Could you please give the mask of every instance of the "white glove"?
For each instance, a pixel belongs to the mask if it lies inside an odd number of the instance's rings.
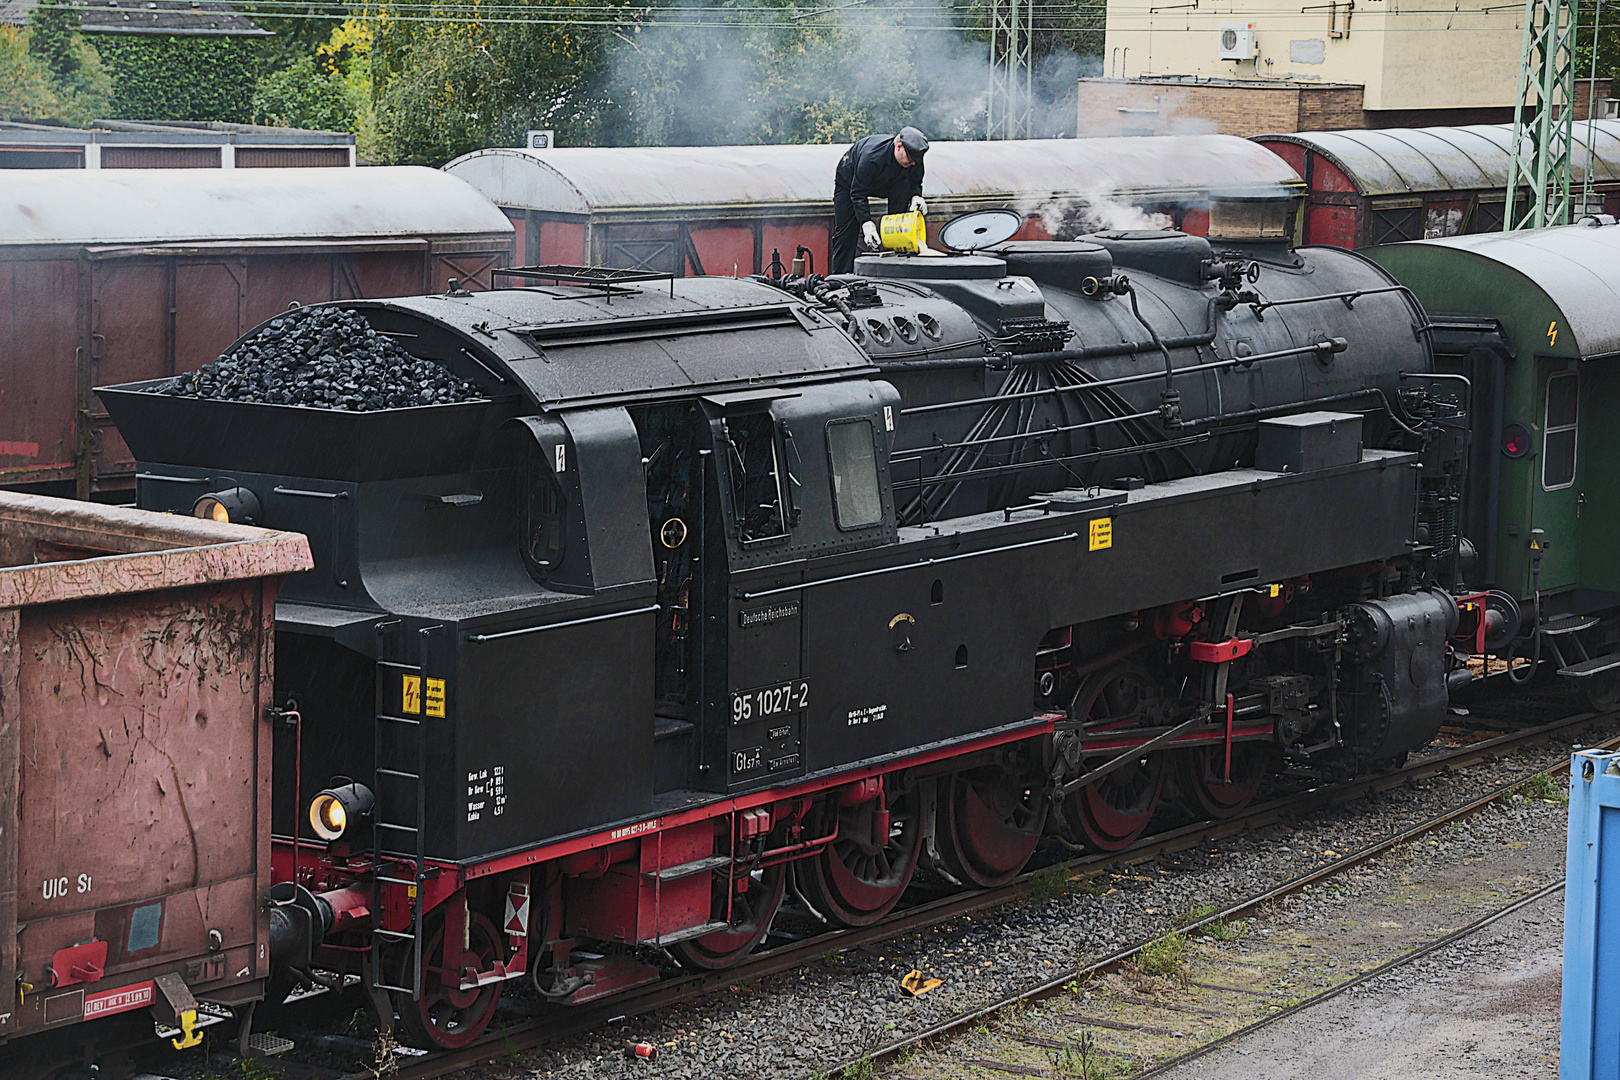
[[[873,249],[881,247],[879,228],[875,222],[867,221],[862,226],[862,236],[866,246]]]
[[[912,197],[910,203],[910,211],[925,215],[927,212],[927,204],[922,196],[918,195]]]

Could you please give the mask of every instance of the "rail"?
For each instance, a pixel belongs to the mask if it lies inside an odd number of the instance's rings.
[[[786,971],[828,952],[867,945],[1026,897],[1036,873],[1051,875],[1048,869],[1027,874],[1000,888],[956,894],[908,908],[871,927],[825,932],[763,952],[732,968],[682,976],[552,1015],[518,1022],[483,1036],[464,1049],[434,1053],[400,1065],[395,1075],[401,1080],[430,1080],[484,1061],[596,1030],[610,1021],[697,999],[733,986]],[[1161,853],[1184,850],[1219,839],[1468,765],[1560,732],[1620,717],[1620,709],[1604,713],[1584,713],[1487,740],[1380,775],[1316,788],[1278,799],[1223,820],[1198,822],[1162,833],[1121,852],[1081,857],[1061,864],[1073,881]],[[1181,929],[1183,934],[1303,887],[1473,811],[1520,786],[1522,777],[1448,812],[1319,869]],[[859,1061],[888,1059],[908,1048],[967,1028],[1018,1002],[1056,993],[1082,973],[1078,967],[1021,995],[1016,995],[824,1070],[830,1076]],[[1098,970],[1131,958],[1151,941],[1111,953],[1083,970]],[[345,1075],[338,1080],[376,1080],[373,1070]]]

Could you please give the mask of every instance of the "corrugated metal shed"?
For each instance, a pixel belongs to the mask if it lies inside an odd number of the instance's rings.
[[[466,154],[444,166],[447,172],[466,179],[502,207],[590,215],[618,210],[776,208],[830,212],[834,170],[845,145],[786,145],[778,146],[517,149],[493,148]],[[1260,146],[1230,135],[933,143],[926,159],[925,195],[961,210],[979,202],[1004,207],[1010,199],[1115,196],[1172,200],[1181,195],[1263,199],[1292,197],[1300,181],[1291,168]]]
[[[1582,358],[1620,356],[1620,281],[1612,271],[1620,260],[1620,226],[1574,225],[1549,229],[1458,236],[1405,243],[1384,249],[1398,258],[1403,251],[1419,245],[1455,251],[1457,281],[1477,278],[1478,269],[1467,264],[1475,259],[1486,260],[1524,277],[1531,288],[1539,289],[1561,312]]]
[[[385,167],[357,169],[274,168],[245,170],[184,169],[76,170],[16,170],[5,173],[0,201],[0,245],[127,244],[190,241],[330,238],[512,233],[512,226],[505,215],[472,187],[440,171],[421,167]]]
[[[1303,145],[1328,158],[1352,180],[1361,194],[1368,196],[1402,195],[1434,191],[1466,191],[1506,187],[1512,124],[1400,129],[1323,131],[1255,136],[1257,141]],[[1620,180],[1620,120],[1597,120],[1593,122],[1590,152],[1587,145],[1588,125],[1584,120],[1574,124],[1573,182],[1582,182],[1590,159],[1595,184]]]

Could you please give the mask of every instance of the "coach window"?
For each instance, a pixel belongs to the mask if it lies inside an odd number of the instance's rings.
[[[833,421],[827,428],[834,507],[839,528],[845,530],[870,527],[882,522],[882,509],[879,480],[872,423],[865,419]]]
[[[1550,376],[1547,384],[1543,450],[1543,472],[1542,483],[1544,490],[1553,490],[1570,486],[1574,482],[1576,466],[1578,376],[1573,373],[1561,373]]]
[[[774,420],[769,412],[755,412],[728,416],[725,428],[729,445],[732,492],[738,540],[745,543],[776,539],[788,534],[785,487],[787,478]]]

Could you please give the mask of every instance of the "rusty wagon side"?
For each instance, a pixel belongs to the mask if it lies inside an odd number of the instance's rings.
[[[260,998],[269,972],[268,919],[262,900],[270,884],[270,704],[276,594],[284,575],[311,567],[307,542],[302,535],[0,491],[0,820],[16,828],[0,828],[0,987],[16,989],[0,1005],[0,1059],[82,1061],[154,1037],[153,1020],[190,1030],[182,1014],[197,1001],[240,1006]]]
[[[134,461],[91,387],[189,372],[211,361],[250,328],[289,307],[337,299],[409,295],[444,290],[451,278],[474,290],[489,287],[491,269],[511,264],[513,230],[506,218],[474,189],[436,170],[405,166],[373,168],[18,170],[7,176],[0,206],[0,409],[0,486],[82,498],[134,487]]]

